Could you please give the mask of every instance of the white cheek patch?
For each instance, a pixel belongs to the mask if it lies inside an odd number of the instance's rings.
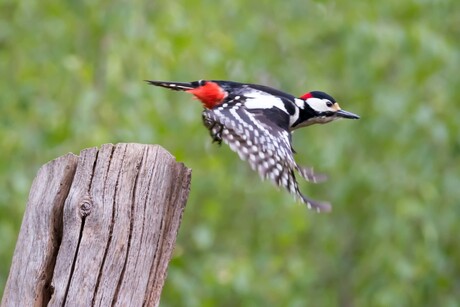
[[[322,112],[331,111],[331,107],[330,109],[326,104],[326,101],[323,100],[318,98],[309,98],[307,101],[307,102],[315,111]]]

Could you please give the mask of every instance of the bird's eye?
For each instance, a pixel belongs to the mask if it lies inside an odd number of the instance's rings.
[[[334,104],[330,101],[326,101],[327,108],[328,107],[332,107],[333,105]]]

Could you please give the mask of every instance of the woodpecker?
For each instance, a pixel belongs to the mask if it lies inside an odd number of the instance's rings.
[[[331,206],[328,202],[318,201],[311,199],[300,192],[296,178],[295,170],[307,181],[316,182],[325,181],[325,176],[314,172],[313,169],[300,166],[294,160],[294,151],[291,141],[293,130],[315,124],[324,124],[342,118],[359,119],[358,115],[342,110],[339,105],[333,97],[321,91],[310,91],[299,97],[284,92],[264,85],[252,84],[218,80],[202,80],[190,82],[169,82],[145,80],[150,84],[178,91],[183,91],[193,94],[203,105],[202,119],[214,142],[225,143],[244,160],[248,161],[252,169],[258,172],[262,179],[268,179],[278,186],[282,186],[311,209],[321,212],[327,212],[331,210]]]

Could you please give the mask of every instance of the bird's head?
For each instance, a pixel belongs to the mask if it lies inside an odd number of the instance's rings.
[[[301,96],[300,99],[304,100],[305,104],[305,108],[311,109],[313,116],[310,120],[309,124],[318,123],[326,123],[338,119],[342,118],[355,119],[361,118],[355,114],[341,109],[339,105],[334,98],[326,93],[319,91],[311,91]]]

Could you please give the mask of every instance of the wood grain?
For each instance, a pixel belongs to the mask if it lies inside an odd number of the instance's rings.
[[[159,146],[135,144],[108,144],[101,147],[83,150],[78,157],[71,153],[42,166],[32,186],[3,299],[1,306],[157,306],[174,246],[182,215],[190,189],[191,171]]]

